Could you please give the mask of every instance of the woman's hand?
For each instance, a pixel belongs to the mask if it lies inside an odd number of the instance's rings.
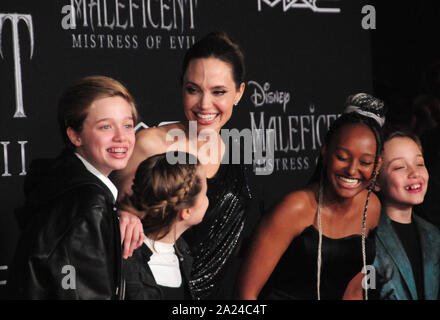
[[[121,211],[118,212],[120,217],[119,222],[120,222],[121,242],[121,246],[124,242],[123,254],[123,258],[126,259],[132,256],[134,250],[141,246],[145,237],[142,224],[138,217],[126,211]]]

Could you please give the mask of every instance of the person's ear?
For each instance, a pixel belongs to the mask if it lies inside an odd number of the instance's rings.
[[[376,175],[373,180],[374,180],[375,186],[374,184],[374,189],[376,192],[380,192],[383,187],[382,184],[383,182],[381,178],[381,173],[382,157],[379,157],[376,170]]]
[[[383,160],[382,156],[379,156],[377,164],[377,169],[376,169],[379,174],[381,169],[381,168],[383,161]]]
[[[381,189],[380,185],[377,181],[374,187],[374,191],[376,192],[380,192],[381,190]]]
[[[191,214],[190,208],[187,208],[180,210],[178,215],[181,220],[188,220],[190,218]]]
[[[82,145],[82,141],[80,136],[73,128],[69,127],[66,130],[67,135],[72,144],[76,147],[80,147]]]
[[[375,180],[374,189],[375,192],[380,192],[382,190],[383,186],[383,180],[382,182],[379,175],[377,175]]]
[[[236,96],[234,102],[234,106],[238,106],[237,105],[242,97],[243,94],[245,89],[245,84],[246,83],[242,82],[239,87],[237,91]]]
[[[381,171],[382,161],[382,157],[379,157],[377,161],[376,170],[375,175],[372,180],[377,184],[379,179],[379,176]]]

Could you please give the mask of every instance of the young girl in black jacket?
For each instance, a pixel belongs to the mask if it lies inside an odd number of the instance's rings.
[[[56,159],[39,159],[32,162],[24,185],[26,200],[25,205],[18,210],[18,217],[22,232],[10,270],[8,286],[11,299],[123,299],[121,239],[116,205],[117,189],[107,177],[113,170],[124,168],[132,152],[135,139],[134,128],[137,118],[137,113],[133,98],[124,86],[114,79],[101,76],[91,76],[80,80],[68,88],[61,97],[58,107],[58,119],[62,136],[67,147]]]
[[[169,152],[152,156],[141,163],[137,169],[132,187],[133,193],[124,197],[119,204],[121,208],[140,217],[144,228],[145,237],[143,245],[133,253],[132,257],[124,261],[124,274],[126,282],[126,299],[140,300],[163,299],[181,300],[190,298],[188,286],[192,262],[188,247],[180,235],[192,226],[201,222],[209,203],[206,193],[207,189],[206,174],[204,168],[198,164],[198,160],[192,155],[182,152]]]

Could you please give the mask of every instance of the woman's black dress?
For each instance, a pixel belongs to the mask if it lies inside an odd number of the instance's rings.
[[[293,240],[283,255],[261,293],[259,298],[263,299],[302,300],[317,300],[317,260],[319,233],[315,226],[311,225]],[[337,239],[329,238],[323,235],[322,240],[322,261],[320,287],[321,299],[341,299],[350,280],[363,269],[362,259],[361,235],[352,235]],[[367,265],[372,265],[375,255],[375,235],[376,229],[370,231],[366,241],[366,255]]]
[[[209,206],[202,222],[198,225],[187,230],[183,235],[191,250],[194,259],[190,287],[193,299],[232,299],[234,287],[242,259],[242,252],[248,240],[260,217],[261,205],[249,186],[248,179],[253,173],[250,165],[221,163],[216,175],[208,180],[208,188],[207,195],[209,199]]]

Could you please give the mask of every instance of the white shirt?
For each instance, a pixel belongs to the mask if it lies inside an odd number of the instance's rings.
[[[108,187],[111,192],[113,196],[115,201],[116,201],[118,193],[118,190],[108,177],[104,175],[100,172],[92,165],[85,159],[80,155],[76,152],[75,154],[82,162],[88,171],[94,175],[99,179]]]
[[[174,244],[171,244],[158,241],[154,241],[145,236],[144,242],[150,249],[153,252],[148,263],[148,264],[156,282],[159,285],[176,288],[181,286],[182,282],[182,278],[180,270],[179,261],[178,257],[175,253]]]

